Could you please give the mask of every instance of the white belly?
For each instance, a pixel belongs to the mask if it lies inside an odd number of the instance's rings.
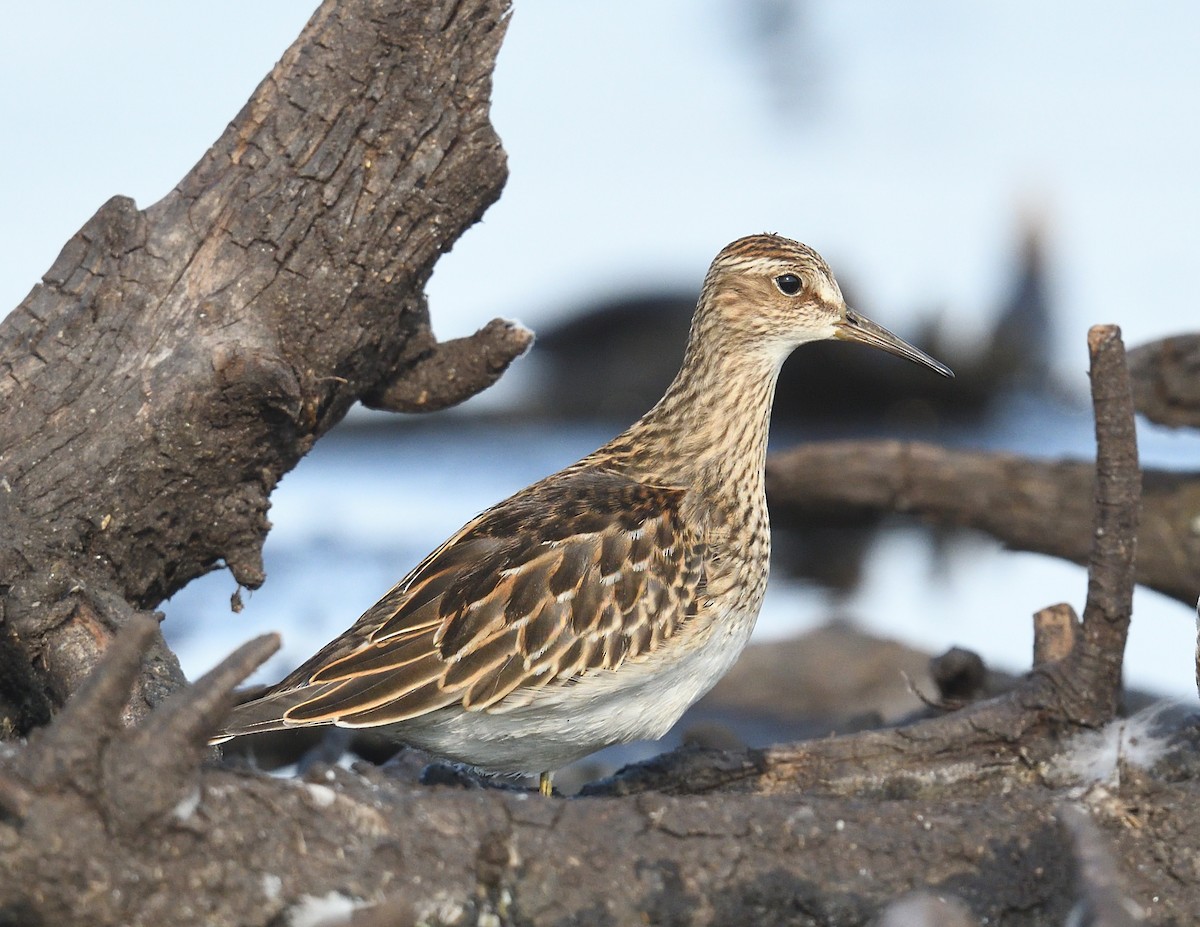
[[[593,671],[571,684],[539,689],[526,705],[502,712],[465,712],[455,706],[397,724],[389,733],[402,741],[440,755],[499,773],[537,773],[554,770],[609,745],[663,736],[689,707],[704,694],[728,671],[745,646],[757,617],[757,607],[752,612],[722,616],[704,628],[671,640],[661,652],[625,663],[617,669]]]

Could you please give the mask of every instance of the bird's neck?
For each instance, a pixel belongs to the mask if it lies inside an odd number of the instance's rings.
[[[691,341],[681,369],[659,403],[606,449],[620,468],[637,477],[677,485],[705,485],[716,491],[750,491],[760,495],[771,408],[782,359],[767,354],[733,350],[719,344],[716,349]]]

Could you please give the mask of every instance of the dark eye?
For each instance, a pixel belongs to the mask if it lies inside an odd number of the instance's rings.
[[[794,296],[798,294],[802,287],[802,281],[797,275],[788,273],[776,277],[774,282],[782,293],[789,296]]]

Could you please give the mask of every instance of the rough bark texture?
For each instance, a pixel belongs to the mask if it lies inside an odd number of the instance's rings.
[[[506,0],[410,4],[384,0],[328,0],[199,164],[163,200],[142,211],[124,196],[108,201],[65,248],[41,282],[0,326],[0,612],[4,630],[0,661],[29,678],[0,690],[5,727],[19,731],[44,720],[89,673],[119,626],[209,570],[226,564],[241,586],[259,587],[270,492],[280,478],[360,397],[387,408],[433,410],[459,401],[491,383],[531,341],[528,331],[496,321],[473,337],[439,345],[431,334],[423,290],[435,261],[498,195],[506,176],[505,157],[488,118],[491,72],[507,14]],[[183,682],[175,660],[158,640],[130,707],[135,716]]]
[[[124,688],[136,675],[138,650],[156,629],[143,619],[118,638],[94,684],[84,688],[58,720],[17,753],[0,759],[0,860],[8,877],[0,883],[0,922],[13,923],[273,925],[331,894],[385,924],[727,924],[866,925],[914,886],[959,899],[978,923],[1061,924],[1077,902],[1113,920],[1130,905],[1146,909],[1151,923],[1188,923],[1200,914],[1200,857],[1187,834],[1200,823],[1194,742],[1182,746],[1172,784],[1127,769],[1119,782],[1068,791],[1069,779],[1029,784],[987,776],[945,784],[931,778],[923,788],[864,790],[848,797],[794,788],[768,795],[748,793],[551,800],[525,792],[421,787],[393,768],[312,766],[301,780],[279,780],[249,771],[196,767],[205,731],[227,705],[228,686],[274,649],[271,638],[252,642],[188,691],[160,706],[141,729],[126,730],[118,719]],[[1067,801],[1077,801],[1088,817],[1071,814]]]

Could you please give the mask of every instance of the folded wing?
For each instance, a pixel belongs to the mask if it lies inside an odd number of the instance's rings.
[[[643,484],[622,475],[583,468],[534,485],[476,518],[437,550],[360,618],[353,628],[264,695],[236,709],[224,735],[310,724],[368,727],[399,722],[457,703],[467,710],[502,712],[527,703],[539,687],[563,684],[586,673],[613,669],[651,653],[674,635],[693,613],[703,588],[705,551],[702,538],[685,527],[681,512],[685,490]]]

